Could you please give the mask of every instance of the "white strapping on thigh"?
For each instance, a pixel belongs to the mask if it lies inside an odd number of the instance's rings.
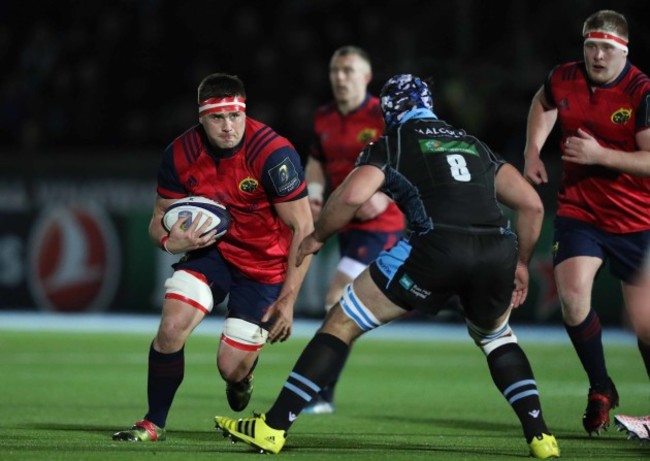
[[[354,279],[360,275],[365,269],[367,265],[353,259],[349,257],[343,257],[339,262],[337,266],[337,271],[341,272],[346,275],[351,279]]]
[[[212,293],[207,283],[186,270],[177,270],[171,277],[166,280],[164,285],[166,289],[165,299],[177,299],[186,303],[200,310],[205,313],[209,313],[212,310],[214,302]]]
[[[269,332],[260,326],[238,318],[231,317],[226,319],[224,325],[224,329],[221,340],[227,344],[238,349],[249,351],[254,351],[262,349],[266,342]]]

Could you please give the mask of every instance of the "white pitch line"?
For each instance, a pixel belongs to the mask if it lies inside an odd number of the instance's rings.
[[[0,330],[37,331],[95,332],[151,333],[152,337],[157,330],[159,319],[158,315],[101,313],[67,314],[27,311],[0,311]],[[364,337],[368,338],[423,341],[428,340],[434,341],[438,340],[467,342],[469,338],[464,324],[429,321],[401,321],[380,327]],[[510,324],[522,343],[531,342],[556,343],[569,343],[568,337],[563,327],[558,325],[548,326]],[[630,331],[619,328],[610,328],[606,326],[603,329],[603,340],[607,343],[616,343],[636,345],[636,338]],[[297,318],[294,322],[292,337],[310,338],[321,324],[321,320],[305,319]],[[197,328],[193,334],[217,335],[221,333],[224,319],[215,317],[207,317]]]

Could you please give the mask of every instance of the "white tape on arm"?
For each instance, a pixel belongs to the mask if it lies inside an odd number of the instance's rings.
[[[309,199],[315,201],[322,202],[323,200],[324,187],[322,184],[315,182],[311,182],[307,184],[308,194]]]

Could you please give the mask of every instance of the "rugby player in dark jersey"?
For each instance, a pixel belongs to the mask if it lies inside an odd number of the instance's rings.
[[[343,297],[329,312],[323,324],[303,351],[273,405],[266,413],[238,420],[220,416],[214,418],[218,428],[228,435],[265,451],[278,453],[284,445],[287,432],[300,413],[338,369],[352,342],[365,333],[416,310],[434,314],[454,295],[460,298],[469,334],[484,353],[494,383],[517,415],[532,458],[559,457],[559,448],[543,417],[538,388],[529,362],[509,324],[510,312],[524,303],[528,290],[528,266],[540,233],[544,210],[538,194],[516,169],[501,159],[480,140],[436,118],[429,86],[413,74],[401,74],[390,79],[381,91],[381,106],[388,133],[364,149],[355,168],[327,200],[311,234],[301,243],[298,260],[319,250],[325,241],[350,221],[359,207],[378,190],[385,192],[397,203],[407,219],[407,236],[381,255],[345,289]],[[508,206],[516,212],[515,228],[511,228],[501,206]]]

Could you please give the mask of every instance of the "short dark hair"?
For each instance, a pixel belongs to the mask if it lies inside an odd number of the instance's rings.
[[[625,40],[629,40],[629,35],[628,24],[625,16],[615,11],[609,10],[600,10],[587,18],[584,23],[583,28],[583,37],[589,32],[596,30],[600,30],[614,33]]]
[[[347,45],[338,48],[334,52],[331,59],[337,58],[338,56],[356,55],[358,56],[367,63],[369,67],[372,67],[370,57],[368,53],[363,49],[357,46],[351,45]]]
[[[211,98],[218,98],[239,96],[245,98],[246,96],[244,85],[242,81],[236,76],[223,73],[215,73],[207,76],[202,80],[198,87],[198,101],[199,105],[201,102]]]

